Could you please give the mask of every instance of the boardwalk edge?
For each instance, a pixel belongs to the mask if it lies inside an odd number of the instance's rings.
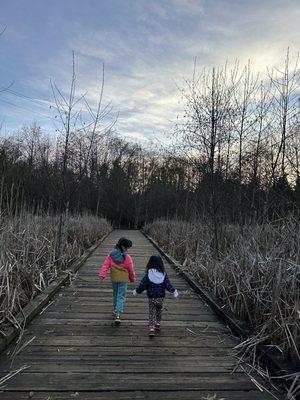
[[[184,270],[184,267],[175,259],[164,251],[155,240],[142,230],[141,232],[163,256],[172,266],[190,285],[195,291],[209,306],[230,329],[234,334],[243,340],[248,339],[254,331],[252,327],[244,321],[241,320],[234,315],[231,311],[225,310],[225,303],[217,298],[208,290],[198,282],[196,280],[191,274]],[[258,345],[259,361],[262,362],[275,377],[280,378],[282,383],[288,387],[292,384],[287,375],[300,373],[300,368],[294,366],[285,358],[284,358],[279,350],[273,346],[267,345]]]
[[[95,244],[90,247],[75,261],[65,270],[48,286],[47,286],[43,292],[39,294],[32,300],[16,315],[15,320],[18,326],[12,325],[1,331],[1,335],[3,335],[0,339],[0,354],[4,351],[11,342],[16,339],[20,331],[19,325],[24,329],[32,320],[36,316],[40,313],[60,289],[63,286],[67,284],[70,278],[70,274],[76,273],[83,264],[107,237],[111,234],[112,230],[110,230],[107,234],[103,235]]]

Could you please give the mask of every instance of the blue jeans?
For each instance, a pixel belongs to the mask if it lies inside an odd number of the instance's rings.
[[[112,283],[113,289],[113,300],[114,310],[117,315],[119,315],[123,312],[123,308],[125,301],[126,297],[126,293],[128,284],[126,283],[121,282],[119,283]]]

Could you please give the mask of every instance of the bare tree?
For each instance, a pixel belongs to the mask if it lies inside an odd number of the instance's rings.
[[[294,137],[297,132],[295,129],[295,122],[299,113],[299,109],[298,105],[299,99],[300,77],[298,68],[299,54],[297,56],[293,67],[290,66],[290,52],[288,47],[283,70],[275,67],[270,71],[268,71],[268,75],[272,83],[274,90],[272,113],[274,120],[274,130],[271,143],[270,143],[272,155],[271,164],[272,169],[271,182],[274,183],[277,171],[280,163],[280,176],[285,179],[286,175],[286,160],[287,156],[286,152],[288,140]]]
[[[208,72],[204,69],[199,77],[196,77],[196,63],[195,63],[193,76],[191,81],[187,80],[186,83],[187,88],[181,91],[186,101],[186,113],[187,121],[186,125],[182,131],[182,136],[187,153],[192,153],[193,159],[205,166],[205,174],[208,178],[209,201],[208,208],[210,214],[212,218],[216,250],[219,251],[218,238],[218,226],[219,228],[218,213],[219,203],[217,197],[216,184],[216,172],[222,170],[222,164],[223,156],[230,144],[230,131],[228,131],[228,126],[232,97],[235,91],[236,83],[228,80],[227,65],[223,68],[213,68],[211,72]]]
[[[103,64],[98,94],[98,99],[94,108],[87,98],[87,93],[77,95],[77,79],[75,71],[75,56],[73,51],[72,60],[72,71],[70,87],[68,94],[64,94],[58,87],[55,82],[51,82],[51,86],[55,104],[56,118],[58,122],[57,130],[59,134],[58,142],[60,183],[58,189],[60,200],[60,221],[58,229],[57,244],[57,258],[59,261],[63,234],[64,221],[68,217],[70,201],[78,188],[80,183],[87,171],[90,160],[95,146],[99,146],[100,141],[109,132],[116,122],[116,117],[108,124],[104,122],[105,118],[111,113],[112,109],[110,104],[103,105],[104,79],[104,66]],[[71,179],[70,170],[75,172]]]
[[[238,178],[240,185],[243,183],[243,161],[245,150],[245,146],[248,141],[247,139],[252,132],[256,121],[256,111],[257,105],[255,101],[259,88],[257,84],[258,80],[258,76],[253,74],[251,70],[250,60],[246,66],[245,66],[241,75],[239,76],[237,86],[235,81],[231,82],[235,85],[235,89],[233,92],[233,104],[230,112],[234,133],[237,138],[238,149],[237,151],[238,159],[237,166]],[[237,78],[233,75],[234,79]],[[241,202],[241,196],[240,198],[240,204]]]

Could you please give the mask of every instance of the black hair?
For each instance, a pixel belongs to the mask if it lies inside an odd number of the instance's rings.
[[[158,271],[162,273],[165,273],[165,270],[163,261],[161,257],[156,255],[152,255],[149,259],[146,268],[146,272],[150,271],[149,270],[149,269],[154,268]]]
[[[116,249],[120,249],[122,252],[125,248],[125,250],[131,247],[132,247],[132,241],[128,239],[124,238],[120,238],[117,243],[115,247]]]

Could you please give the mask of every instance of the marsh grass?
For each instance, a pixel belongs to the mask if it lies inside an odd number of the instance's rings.
[[[106,220],[86,215],[69,217],[65,226],[65,234],[62,246],[63,251],[59,260],[55,259],[55,252],[57,236],[57,228],[59,221],[59,217],[47,215],[34,215],[26,211],[17,216],[2,216],[0,220],[0,328],[8,320],[13,321],[13,317],[33,298],[52,282],[70,263],[81,255],[83,251],[112,228]]]
[[[205,286],[211,289],[215,295],[224,300],[230,309],[242,319],[248,321],[255,329],[258,342],[269,343],[277,346],[285,356],[289,357],[296,363],[300,363],[299,334],[300,330],[299,307],[300,247],[300,227],[298,222],[292,218],[274,222],[268,222],[262,225],[257,224],[247,226],[225,225],[219,226],[219,255],[215,253],[213,233],[207,223],[195,222],[187,222],[179,220],[158,220],[145,226],[145,231],[159,243],[161,247],[178,260]]]

